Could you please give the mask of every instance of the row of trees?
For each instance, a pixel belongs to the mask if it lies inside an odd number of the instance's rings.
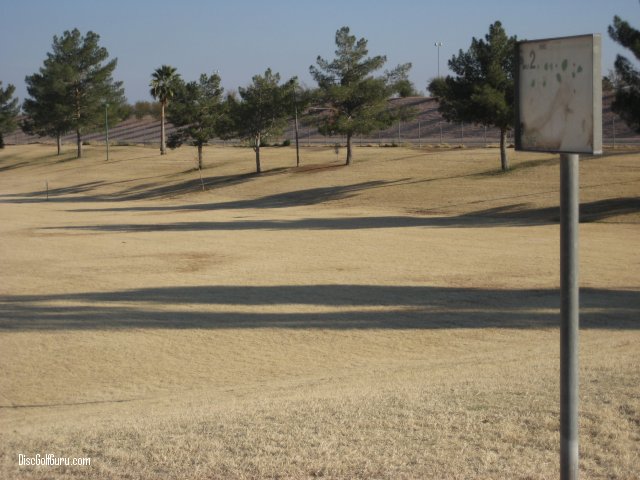
[[[256,152],[256,172],[261,172],[260,147],[267,138],[279,134],[296,108],[304,109],[314,102],[321,133],[347,135],[347,164],[352,163],[351,141],[354,135],[369,133],[376,129],[388,126],[404,112],[390,112],[387,101],[393,94],[414,92],[408,79],[409,63],[375,77],[375,72],[381,69],[386,61],[384,56],[368,57],[367,41],[351,35],[347,26],[336,33],[336,58],[331,62],[318,57],[316,67],[311,67],[311,73],[320,86],[315,92],[301,87],[295,77],[283,82],[280,75],[268,69],[262,74],[254,76],[250,84],[239,88],[237,93],[224,95],[219,74],[202,74],[197,81],[185,82],[173,67],[164,64],[152,74],[150,94],[159,102],[161,121],[161,154],[166,153],[165,116],[178,129],[167,141],[170,149],[188,143],[198,148],[199,165],[202,166],[202,147],[213,137],[247,139]],[[100,127],[106,114],[113,121],[117,121],[129,113],[121,83],[112,78],[118,59],[109,60],[107,50],[99,45],[99,36],[93,32],[82,35],[78,29],[53,37],[52,49],[38,72],[25,78],[29,97],[22,106],[26,117],[21,126],[26,133],[57,138],[59,153],[61,137],[71,131],[76,133],[78,159],[82,157],[82,134]],[[14,122],[3,129],[15,126],[17,100],[11,100],[11,114],[2,116]],[[14,90],[12,85],[1,94],[11,97]]]
[[[321,133],[326,135],[345,134],[347,141],[347,166],[353,159],[352,139],[354,135],[368,134],[375,130],[387,127],[400,118],[405,118],[411,113],[401,109],[393,111],[388,108],[388,99],[395,94],[405,94],[414,90],[407,76],[412,64],[404,64],[379,76],[373,75],[387,63],[384,56],[368,57],[367,41],[351,35],[348,27],[344,27],[336,32],[336,58],[330,62],[320,57],[317,58],[317,66],[310,67],[311,74],[318,84],[318,89],[313,91],[301,87],[295,77],[283,82],[279,74],[268,69],[262,74],[254,76],[248,86],[239,88],[237,93],[224,96],[219,75],[201,75],[198,82],[185,83],[174,67],[163,65],[152,74],[151,93],[162,105],[161,154],[165,153],[164,115],[166,106],[168,119],[178,129],[168,140],[168,147],[175,148],[186,142],[197,146],[200,166],[202,161],[202,148],[211,137],[247,139],[255,151],[257,172],[261,173],[260,148],[266,138],[280,134],[294,111],[316,105],[308,109],[316,113]]]
[[[224,96],[220,77],[217,73],[212,75],[202,74],[198,81],[185,83],[174,67],[163,65],[152,74],[151,93],[161,104],[161,154],[165,154],[165,110],[169,120],[177,129],[169,138],[167,144],[170,148],[176,148],[186,142],[198,148],[198,166],[202,168],[202,155],[203,147],[212,138],[240,138],[249,140],[256,153],[256,172],[261,173],[260,148],[265,138],[279,133],[284,127],[292,111],[294,94],[297,86],[295,78],[281,84],[279,73],[274,73],[269,69],[262,75],[256,75],[249,86],[239,89],[239,98],[232,94]],[[305,91],[304,96],[296,101],[305,106],[310,98]]]
[[[166,147],[175,148],[186,143],[197,147],[200,167],[202,163],[202,148],[212,137],[247,139],[255,151],[257,172],[261,172],[260,147],[267,138],[278,134],[294,112],[305,110],[314,115],[322,134],[347,136],[346,163],[350,164],[353,158],[352,139],[354,135],[366,135],[412,115],[412,111],[388,109],[388,100],[392,95],[408,96],[416,93],[407,76],[412,64],[406,63],[379,75],[386,62],[385,56],[369,56],[366,38],[357,39],[346,26],[335,34],[335,59],[327,60],[319,56],[309,70],[318,87],[313,90],[302,88],[295,77],[285,81],[269,69],[253,78],[249,85],[239,88],[237,93],[224,94],[219,74],[202,74],[197,81],[185,82],[173,67],[165,65],[153,72],[150,93],[158,102],[161,120],[161,154],[166,153]],[[115,121],[131,113],[131,108],[126,105],[122,83],[112,79],[118,59],[108,60],[108,51],[98,45],[99,36],[91,31],[84,36],[76,29],[53,39],[52,49],[38,73],[26,77],[29,98],[22,105],[26,118],[21,125],[25,132],[58,138],[59,150],[61,136],[73,130],[77,137],[77,156],[82,157],[82,134],[100,125],[106,113]],[[428,86],[430,93],[439,99],[439,109],[445,119],[496,127],[501,131],[501,164],[504,171],[509,167],[506,146],[506,136],[514,122],[514,49],[517,39],[507,35],[500,22],[494,22],[484,39],[473,38],[469,49],[453,56],[448,63],[453,75],[433,79]],[[626,58],[619,56],[615,61],[616,97],[612,108],[640,133],[640,74]],[[12,84],[3,90],[0,82],[0,146],[3,146],[2,133],[14,129],[19,109]],[[616,16],[608,32],[613,39],[632,51],[640,61],[640,32]],[[165,136],[165,117],[178,128],[166,141]],[[140,104],[140,111],[152,110],[155,106]]]

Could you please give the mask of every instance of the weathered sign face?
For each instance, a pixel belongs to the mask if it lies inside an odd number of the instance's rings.
[[[519,42],[517,47],[516,100],[516,150],[524,150],[569,153],[602,153],[602,97],[600,57],[601,51],[601,40],[599,35],[585,35],[581,36]]]

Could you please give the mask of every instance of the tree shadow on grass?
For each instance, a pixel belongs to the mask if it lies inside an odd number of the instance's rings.
[[[461,215],[460,218],[469,217],[487,219],[489,223],[494,222],[500,224],[508,223],[535,224],[554,224],[560,222],[560,211],[559,206],[539,208],[527,208],[527,204],[514,204],[512,205],[475,211],[468,214]],[[581,203],[579,213],[580,223],[588,223],[602,221],[615,216],[634,214],[640,212],[640,197],[621,197]]]
[[[0,172],[3,172],[12,170],[16,169],[30,165],[30,162],[26,161],[21,161],[23,162],[19,162],[0,166]]]
[[[559,207],[527,208],[526,204],[514,204],[508,206],[498,207],[452,216],[382,216],[251,220],[223,221],[199,221],[164,223],[130,223],[48,227],[44,230],[63,230],[80,232],[117,233],[148,232],[235,231],[262,230],[349,230],[429,227],[434,228],[464,228],[513,227],[559,224]],[[313,189],[305,195],[287,196],[291,194],[279,194],[252,200],[218,203],[214,208],[211,204],[201,205],[202,210],[244,208],[275,208],[298,205],[311,205],[332,199],[347,198],[359,190],[366,188],[376,188],[375,181],[346,187],[334,187],[330,189]],[[580,223],[601,221],[617,216],[640,213],[640,198],[616,198],[581,204],[580,215]],[[189,205],[190,209],[197,209],[198,205]]]
[[[124,207],[88,208],[69,210],[71,212],[141,212],[186,211],[206,211],[252,209],[267,209],[314,205],[352,197],[362,191],[394,184],[399,181],[369,181],[355,184],[313,188],[273,194],[251,199],[223,202],[177,205],[173,206],[161,205],[148,206],[132,205]],[[168,187],[159,187],[154,190],[148,184],[144,193],[128,192],[126,199],[132,200],[166,196],[170,193],[174,194],[185,193],[201,188],[200,178]],[[214,179],[204,179],[206,189],[230,186],[254,178],[257,174],[246,174],[226,177],[214,177]]]
[[[500,328],[521,329],[557,327],[559,322],[559,292],[554,289],[490,289],[414,286],[341,285],[283,285],[277,286],[209,286],[155,288],[70,294],[6,296],[0,297],[0,331],[100,330],[154,328],[179,329],[261,328],[320,329],[377,329]],[[586,288],[581,291],[581,328],[626,329],[640,329],[640,292]],[[242,311],[247,307],[265,306],[265,312]]]
[[[204,177],[200,180],[196,171],[191,173],[197,177],[179,182],[169,184],[165,181],[149,182],[124,189],[117,193],[89,194],[98,188],[112,185],[129,183],[136,180],[126,180],[111,182],[98,181],[57,188],[53,188],[48,191],[49,198],[45,189],[25,193],[0,195],[0,203],[22,204],[47,202],[52,203],[110,202],[131,201],[136,200],[169,198],[194,192],[202,191],[203,183],[206,190],[223,186],[230,186],[241,183],[253,178],[256,174],[250,174],[210,177]],[[102,209],[85,209],[85,211],[102,211]],[[146,177],[167,179],[165,175],[157,177]]]
[[[194,178],[168,184],[164,181],[152,182],[134,186],[113,194],[86,194],[99,187],[130,182],[122,181],[108,183],[102,182],[93,182],[49,190],[49,199],[46,190],[39,190],[22,194],[10,194],[0,195],[0,203],[11,203],[16,204],[49,202],[54,203],[113,202],[167,198],[200,191],[227,187],[247,182],[258,177],[255,173],[225,176],[199,177],[197,171],[193,171]],[[245,200],[224,202],[168,206],[164,205],[152,206],[141,206],[131,205],[124,207],[97,208],[68,210],[72,212],[133,211],[186,211],[262,208],[281,208],[304,205],[312,205],[350,197],[364,190],[405,182],[407,179],[393,181],[371,181],[348,185],[323,187],[286,192]],[[280,173],[280,168],[259,175],[260,178]]]

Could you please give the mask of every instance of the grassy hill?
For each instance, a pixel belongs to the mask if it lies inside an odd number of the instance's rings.
[[[559,296],[558,159],[553,155],[511,152],[513,171],[502,174],[496,148],[355,148],[354,166],[344,167],[331,146],[303,148],[301,166],[296,168],[294,148],[267,148],[263,153],[264,174],[255,176],[253,152],[246,147],[206,147],[202,175],[195,168],[196,149],[184,147],[161,157],[155,148],[114,146],[106,163],[103,146],[89,145],[84,159],[75,160],[72,147],[57,157],[53,145],[28,145],[0,150],[0,266],[0,477],[5,478],[465,478],[557,478],[559,439]],[[634,478],[640,470],[638,451],[640,340],[640,255],[640,158],[634,150],[622,149],[581,160],[581,291],[580,467],[583,478]],[[91,458],[91,466],[20,467],[17,454]]]

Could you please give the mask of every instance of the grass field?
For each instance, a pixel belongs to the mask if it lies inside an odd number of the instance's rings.
[[[302,167],[295,168],[295,148],[269,148],[262,151],[265,173],[256,177],[251,149],[212,147],[205,150],[205,170],[195,171],[195,149],[184,147],[161,158],[154,148],[114,147],[106,163],[102,147],[88,146],[84,159],[74,160],[72,148],[58,158],[52,146],[9,147],[0,152],[0,478],[336,478],[557,479],[559,470],[559,163],[555,155],[512,153],[513,171],[500,174],[498,149],[452,149],[356,148],[354,166],[343,167],[331,147],[302,149]],[[581,160],[581,233],[580,468],[583,479],[640,479],[640,155],[624,150]],[[59,457],[91,457],[91,466],[19,466],[18,458],[49,453]]]

